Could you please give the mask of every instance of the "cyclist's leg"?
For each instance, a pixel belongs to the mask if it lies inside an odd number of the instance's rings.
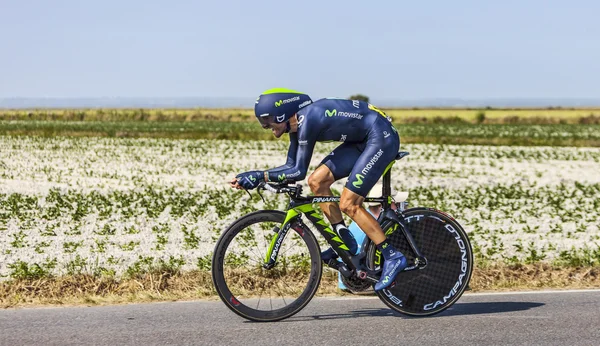
[[[344,143],[337,147],[327,156],[323,159],[318,167],[308,178],[308,184],[311,190],[315,195],[324,196],[334,196],[330,188],[335,181],[348,176],[352,169],[355,162],[362,153],[360,145],[356,144]],[[320,203],[319,206],[332,225],[342,221],[342,216],[338,202],[327,202],[325,203]]]
[[[367,235],[372,240],[377,243],[383,240],[384,235],[379,225],[373,217],[361,206],[364,199],[383,174],[387,167],[395,158],[399,149],[399,139],[396,133],[392,133],[388,130],[385,134],[390,134],[386,137],[377,131],[368,139],[364,150],[356,161],[351,171],[340,201],[342,211],[352,218]],[[377,130],[377,122],[373,126]],[[359,220],[353,218],[358,216]]]
[[[355,144],[343,143],[332,151],[332,153],[325,157],[317,169],[309,177],[308,184],[315,195],[322,196],[334,196],[330,188],[333,182],[347,176],[352,169],[355,161],[361,154],[361,144]],[[344,224],[341,211],[337,202],[325,202],[319,204],[321,209],[330,222],[334,229],[341,237],[349,248],[351,252],[355,253],[358,245],[351,233],[347,229]],[[333,249],[329,248],[322,253],[322,259],[326,262],[338,256]]]
[[[383,174],[391,162],[394,161],[399,149],[400,143],[398,134],[388,120],[382,117],[376,119],[372,126],[362,152],[355,162],[351,171],[340,201],[342,211],[355,221],[367,236],[377,244],[384,240],[385,236],[379,225],[373,217],[361,206],[364,199]]]
[[[394,160],[399,148],[399,138],[396,132],[391,130],[391,126],[383,121],[375,121],[365,149],[358,159],[351,172],[340,200],[341,210],[356,222],[363,231],[378,247],[383,254],[385,259],[381,281],[376,285],[376,289],[382,289],[388,286],[396,275],[406,266],[406,260],[402,254],[396,250],[388,242],[380,226],[372,215],[367,212],[362,206],[364,199],[386,169],[389,163]]]
[[[364,232],[362,232],[362,231],[355,222],[352,222],[352,223],[348,225],[348,229],[353,237],[354,237],[358,245],[359,250],[361,245],[364,241],[366,236]],[[341,290],[345,290],[347,291],[348,289],[342,281],[342,277],[341,273],[338,273],[338,286]]]

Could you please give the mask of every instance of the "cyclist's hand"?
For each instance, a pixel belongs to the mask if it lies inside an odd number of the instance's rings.
[[[250,172],[245,172],[237,175],[236,177],[237,181],[235,183],[243,188],[248,190],[256,188],[264,179],[264,171],[248,171]]]
[[[234,178],[230,181],[229,182],[230,186],[233,188],[239,189],[243,189],[243,187],[242,186],[238,184],[238,179],[236,178]]]

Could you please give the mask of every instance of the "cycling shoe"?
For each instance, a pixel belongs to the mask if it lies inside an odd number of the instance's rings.
[[[338,257],[338,255],[331,247],[326,250],[322,252],[321,253],[321,258],[323,262],[327,263],[332,259],[334,259]]]
[[[358,247],[357,242],[354,236],[350,231],[350,230],[344,227],[339,227],[338,232],[340,236],[349,249],[349,252],[353,255],[357,253]]]
[[[382,274],[379,281],[375,285],[374,290],[377,291],[384,289],[391,285],[398,273],[400,273],[407,265],[407,260],[405,256],[398,252],[395,257],[384,261],[383,269]]]

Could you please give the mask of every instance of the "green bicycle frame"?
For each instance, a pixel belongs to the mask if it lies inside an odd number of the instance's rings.
[[[284,221],[269,245],[263,266],[268,269],[274,267],[281,244],[292,226],[302,236],[305,226],[299,216],[303,213],[309,219],[342,259],[344,263],[350,266],[350,270],[362,269],[371,272],[359,263],[365,256],[365,247],[368,242],[363,242],[359,254],[355,255],[350,253],[348,247],[338,235],[334,232],[313,207],[313,203],[340,202],[340,196],[314,196],[304,197],[297,194],[291,198]],[[392,209],[391,184],[390,176],[392,167],[395,161],[392,161],[387,167],[383,174],[382,197],[366,197],[363,202],[371,202],[380,203],[383,209],[377,220],[386,236],[397,230],[399,226],[406,239],[416,256],[416,263],[406,268],[405,271],[416,269],[427,263],[417,246],[415,241],[404,223]],[[396,160],[400,159],[409,154],[406,152],[400,152]],[[377,249],[376,256],[376,264],[381,261],[380,253]],[[299,222],[299,229],[293,226]]]
[[[283,223],[277,232],[277,235],[273,237],[267,251],[264,264],[264,268],[271,268],[275,265],[280,246],[290,229],[297,222],[302,222],[299,217],[301,213],[306,215],[306,216],[343,260],[347,264],[351,263],[355,270],[358,262],[352,260],[353,256],[344,242],[314,208],[313,203],[334,202],[339,202],[340,197],[326,196],[311,196],[301,201],[290,201],[290,205]],[[383,205],[391,203],[391,197],[386,197],[373,198],[367,197],[364,202],[374,202],[383,204]],[[382,225],[383,231],[389,233],[392,223]],[[393,215],[393,210],[389,210]],[[303,232],[303,230],[298,231]]]
[[[274,267],[281,243],[295,222],[301,221],[299,218],[300,214],[305,214],[327,241],[343,259],[345,256],[349,260],[350,256],[349,249],[343,241],[331,228],[328,224],[315,209],[312,203],[331,202],[339,202],[340,197],[325,197],[311,196],[300,202],[296,201],[290,201],[289,209],[287,211],[287,215],[276,236],[273,237],[267,250],[264,267],[269,268]]]

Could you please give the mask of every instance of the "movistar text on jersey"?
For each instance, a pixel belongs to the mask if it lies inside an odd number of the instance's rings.
[[[371,159],[363,169],[362,172],[362,174],[366,176],[372,167],[378,160],[382,155],[383,154],[383,150],[381,148]]]
[[[338,112],[337,115],[343,117],[347,117],[352,118],[359,119],[359,120],[363,118],[363,115],[362,115],[358,113],[342,112]]]

